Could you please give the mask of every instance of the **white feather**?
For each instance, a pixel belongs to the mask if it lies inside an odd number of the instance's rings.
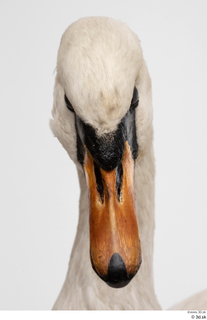
[[[109,18],[94,17],[81,19],[70,25],[63,35],[58,53],[56,81],[54,91],[53,119],[50,124],[54,134],[59,140],[77,166],[81,191],[77,233],[70,259],[69,268],[64,285],[55,304],[53,309],[133,309],[137,310],[160,309],[154,290],[153,271],[154,213],[154,178],[155,172],[154,167],[151,82],[138,38],[125,24]],[[132,96],[134,85],[136,85],[139,93],[140,102],[136,112],[136,123],[139,151],[139,155],[136,163],[135,172],[136,205],[142,248],[142,264],[137,274],[127,287],[120,289],[110,288],[96,275],[91,266],[89,255],[89,227],[88,194],[83,170],[77,160],[76,139],[76,133],[73,113],[66,108],[64,96],[65,93],[72,104],[75,111],[84,121],[94,127],[99,134],[114,131],[118,124],[129,108]]]

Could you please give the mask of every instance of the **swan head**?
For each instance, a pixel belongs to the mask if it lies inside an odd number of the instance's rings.
[[[62,37],[58,53],[56,78],[54,92],[53,118],[50,124],[52,130],[77,166],[84,172],[88,189],[89,201],[90,257],[93,268],[99,277],[112,287],[119,288],[128,284],[137,272],[141,264],[141,248],[136,209],[136,196],[134,188],[134,182],[135,168],[144,156],[152,140],[151,83],[138,38],[125,24],[109,18],[94,17],[81,19],[70,25]]]

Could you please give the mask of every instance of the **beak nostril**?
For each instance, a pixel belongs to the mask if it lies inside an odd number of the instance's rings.
[[[100,169],[94,160],[94,170],[96,178],[96,180],[97,190],[100,196],[102,203],[104,202],[104,189],[102,177]]]
[[[96,184],[97,190],[100,196],[102,203],[104,203],[104,188],[103,179],[100,168],[96,163],[94,160],[94,171],[96,179]],[[120,162],[118,166],[116,168],[116,183],[117,197],[120,202],[121,199],[121,188],[123,175],[123,171],[122,162]]]
[[[122,162],[120,162],[118,166],[116,168],[116,183],[117,195],[119,202],[121,198],[121,188],[123,175],[123,171]]]

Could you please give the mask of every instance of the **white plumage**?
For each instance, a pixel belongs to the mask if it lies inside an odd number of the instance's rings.
[[[153,271],[154,210],[154,164],[153,141],[151,83],[138,38],[125,24],[109,18],[94,17],[81,19],[71,25],[63,35],[58,53],[56,78],[54,92],[53,118],[50,124],[53,132],[76,164],[81,188],[79,219],[77,233],[70,260],[68,272],[63,287],[53,309],[133,309],[137,310],[160,309],[154,290]],[[129,108],[134,86],[138,88],[139,96],[139,105],[136,111],[136,125],[139,153],[135,168],[135,184],[136,206],[142,249],[142,265],[136,276],[126,287],[119,289],[110,288],[96,275],[91,266],[89,255],[89,231],[88,192],[82,167],[77,159],[76,132],[74,114],[67,109],[64,100],[64,93],[68,97],[76,113],[86,123],[90,124],[96,131],[100,135],[114,131]],[[202,307],[202,303],[195,306],[191,300],[191,305],[186,305],[187,309],[192,308],[207,308],[207,304]],[[206,299],[207,291],[198,299]]]

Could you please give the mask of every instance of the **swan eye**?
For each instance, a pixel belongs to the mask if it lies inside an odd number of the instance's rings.
[[[65,102],[67,107],[70,111],[75,112],[72,106],[72,105],[68,99],[66,95],[64,95]]]
[[[138,91],[136,87],[134,87],[133,96],[132,101],[131,99],[131,104],[130,108],[133,109],[134,109],[138,106],[139,102],[139,100]]]

